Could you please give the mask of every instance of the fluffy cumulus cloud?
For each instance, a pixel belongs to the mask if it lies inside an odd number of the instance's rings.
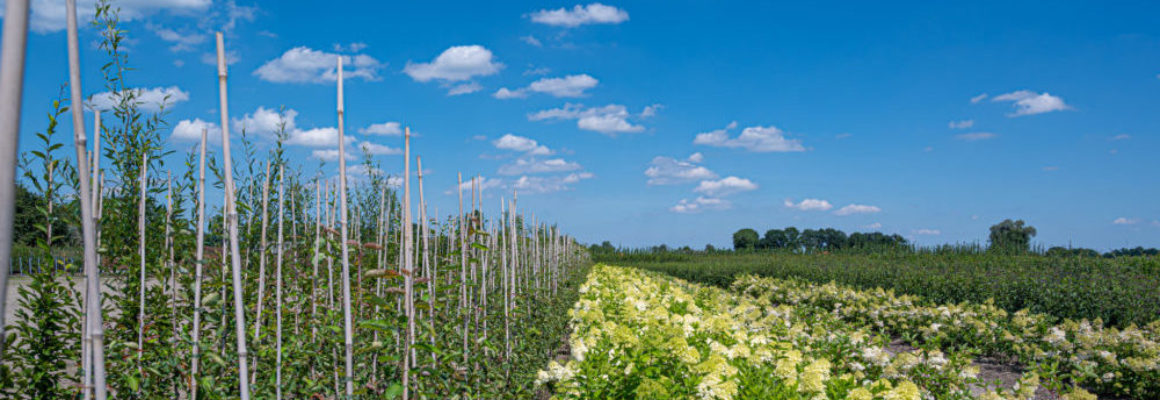
[[[468,177],[459,185],[457,185],[459,190],[466,192],[470,192],[474,187],[481,192],[497,189],[502,189],[506,187],[505,183],[502,179],[482,176],[477,178],[474,182]],[[444,193],[448,195],[452,195],[456,193],[456,188],[453,186],[452,188],[445,191]]]
[[[737,127],[737,122],[732,122],[726,128],[697,134],[693,143],[699,145],[704,145],[716,147],[737,148],[742,148],[752,152],[798,152],[805,151],[800,140],[786,138],[783,131],[773,126],[766,127],[756,126],[744,128],[738,137],[730,137],[729,131]]]
[[[965,129],[970,128],[974,126],[974,120],[968,119],[969,120],[950,121],[947,126],[951,129]]]
[[[174,141],[193,142],[200,142],[203,129],[207,135],[207,144],[216,145],[220,145],[221,138],[219,126],[212,122],[204,121],[198,118],[191,120],[181,120],[174,128],[171,137]]]
[[[553,159],[541,160],[533,158],[520,158],[508,164],[501,166],[497,172],[502,175],[512,175],[535,174],[575,171],[581,169],[580,164],[559,158]]]
[[[783,203],[785,207],[805,211],[827,211],[833,208],[832,204],[826,200],[808,198],[796,203],[790,199],[786,199]]]
[[[238,132],[244,130],[249,134],[256,134],[271,137],[283,130],[288,134],[292,136],[297,130],[296,119],[298,112],[292,109],[287,109],[280,111],[259,106],[254,112],[245,114],[240,118],[236,118],[231,121],[231,127],[233,131]]]
[[[990,100],[994,102],[1012,102],[1016,111],[1008,116],[1012,117],[1040,114],[1049,112],[1066,110],[1071,109],[1062,98],[1046,93],[1038,93],[1026,90],[1019,90],[1017,91],[996,96]]]
[[[658,156],[654,158],[644,173],[649,178],[647,184],[652,185],[668,185],[689,183],[704,180],[709,180],[717,178],[717,174],[705,167],[697,164],[703,160],[703,156],[699,153],[695,153],[685,160],[680,160],[670,157]]]
[[[571,97],[581,97],[585,95],[585,91],[598,85],[598,80],[586,74],[570,75],[560,78],[543,78],[533,82],[528,87],[512,90],[503,87],[493,94],[494,98],[501,99],[522,98],[526,97],[530,93],[544,93],[558,98]]]
[[[917,229],[912,232],[916,235],[931,236],[940,235],[941,231],[937,229],[922,228],[924,229]]]
[[[978,141],[992,139],[998,136],[994,133],[986,132],[974,132],[972,133],[968,133],[956,135],[955,138],[959,140],[966,141]]]
[[[720,197],[742,192],[756,190],[758,185],[747,179],[734,176],[730,176],[725,178],[717,180],[704,180],[699,183],[697,187],[693,189],[696,192],[715,197]]]
[[[529,138],[515,135],[508,133],[491,143],[498,149],[503,150],[507,150],[525,153],[529,155],[550,155],[554,152],[547,147],[539,144],[536,140]]]
[[[564,120],[576,120],[578,128],[597,132],[608,135],[614,135],[620,133],[636,133],[644,131],[644,126],[634,124],[628,120],[634,117],[623,105],[611,104],[603,107],[585,108],[581,105],[568,103],[564,107],[540,111],[528,115],[528,120],[535,121],[555,119]]]
[[[483,87],[474,82],[467,82],[452,86],[454,83],[468,81],[478,77],[496,74],[503,68],[503,64],[498,62],[491,51],[481,45],[468,45],[464,46],[454,46],[447,49],[430,62],[408,62],[402,71],[418,82],[428,82],[433,80],[441,82],[444,87],[449,87],[449,95],[464,94],[479,91]]]
[[[332,127],[320,127],[306,130],[296,130],[290,133],[285,142],[288,145],[312,147],[334,147],[338,146],[338,132],[336,128]],[[349,138],[345,138],[348,146],[353,143],[353,139]]]
[[[279,57],[269,61],[254,71],[254,75],[265,81],[277,83],[327,83],[337,81],[337,60],[340,55],[343,59],[343,69],[344,79],[353,79],[358,78],[371,81],[379,80],[378,71],[384,66],[378,60],[370,56],[363,54],[344,55],[312,49],[304,46],[300,46],[288,50]]]
[[[329,162],[337,161],[339,157],[339,151],[336,149],[318,149],[311,152],[311,157]],[[355,161],[356,157],[350,152],[344,152],[346,162]]]
[[[122,22],[140,20],[151,15],[163,12],[174,15],[195,16],[208,10],[212,5],[212,0],[125,0],[116,2],[115,6],[120,9],[119,16]],[[67,10],[65,1],[49,0],[32,0],[31,5],[31,14],[29,20],[29,26],[32,31],[43,34],[60,31],[66,29],[66,14]],[[89,18],[95,8],[96,0],[77,0],[78,19]],[[80,20],[79,24],[85,24],[88,20]],[[0,9],[0,17],[4,13]]]
[[[626,21],[630,18],[627,12],[619,8],[598,3],[593,3],[586,5],[575,5],[572,9],[562,8],[551,10],[544,9],[531,13],[530,17],[533,22],[547,25],[572,28],[588,24],[618,24]]]
[[[592,178],[593,174],[586,172],[578,172],[560,176],[523,176],[511,182],[509,188],[515,190],[520,193],[533,194],[549,193],[554,192],[570,190],[572,185],[586,179]]]
[[[104,111],[111,110],[117,106],[125,96],[131,93],[134,101],[138,104],[139,109],[146,111],[157,112],[163,107],[170,108],[178,103],[189,100],[189,93],[176,86],[169,87],[139,88],[129,89],[121,93],[104,92],[93,95],[86,104],[89,107]]]
[[[362,151],[372,155],[397,155],[402,154],[402,149],[391,147],[370,142],[362,141],[357,144],[357,147]]]
[[[1113,224],[1120,225],[1133,225],[1139,223],[1139,220],[1134,218],[1120,217],[1113,220]]]
[[[690,214],[710,210],[724,210],[731,207],[731,203],[727,200],[719,198],[700,196],[692,200],[686,199],[682,199],[675,205],[670,208],[670,211],[677,213]]]
[[[881,211],[880,207],[869,205],[853,204],[849,204],[835,211],[834,214],[840,216],[845,216],[857,214],[868,214],[877,213]]]
[[[383,123],[378,123],[367,126],[358,130],[359,133],[369,135],[381,135],[394,136],[401,135],[403,131],[399,122],[385,122]]]

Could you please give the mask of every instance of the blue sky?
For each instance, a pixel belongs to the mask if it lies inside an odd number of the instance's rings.
[[[389,174],[402,171],[400,126],[413,128],[413,153],[423,157],[429,198],[444,214],[453,207],[456,172],[486,177],[485,206],[498,209],[500,198],[518,189],[522,209],[558,223],[581,239],[627,245],[725,245],[736,228],[824,227],[897,233],[923,244],[985,241],[988,226],[1005,218],[1022,218],[1039,229],[1038,244],[1094,247],[1160,246],[1160,185],[1156,184],[1160,122],[1160,5],[1150,2],[973,2],[958,5],[941,2],[760,4],[706,1],[585,3],[566,2],[354,3],[287,1],[136,0],[121,2],[124,25],[129,31],[130,85],[151,94],[171,93],[166,135],[177,166],[202,123],[218,123],[215,67],[202,61],[214,51],[212,32],[223,29],[233,62],[230,66],[230,115],[256,134],[263,149],[272,143],[264,130],[284,105],[292,127],[290,152],[306,171],[335,170],[334,58],[346,55],[346,137],[374,151]],[[26,152],[67,75],[62,1],[33,0],[21,149]],[[101,93],[99,66],[106,58],[95,46],[96,31],[82,30],[85,94]],[[81,16],[90,18],[92,1],[81,0]]]

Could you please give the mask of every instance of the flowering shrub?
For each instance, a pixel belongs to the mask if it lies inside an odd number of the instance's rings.
[[[885,349],[888,337],[830,314],[813,312],[815,308],[781,304],[716,288],[692,284],[664,275],[598,264],[580,290],[580,298],[569,313],[572,327],[570,359],[562,363],[554,361],[538,374],[537,384],[551,386],[555,399],[606,398],[672,399],[677,398],[722,399],[895,399],[900,400],[977,398],[970,389],[983,387],[970,366],[969,353],[931,348],[893,355]],[[1036,390],[1038,378],[1034,373],[1024,376],[1025,383],[1016,392],[975,390],[985,398],[1024,399]]]
[[[1130,325],[1122,329],[1107,327],[1099,320],[1066,321],[1053,325],[1049,316],[1022,311],[1009,313],[990,302],[930,305],[917,296],[897,295],[892,291],[883,289],[859,290],[831,283],[822,285],[802,281],[758,277],[750,275],[738,278],[733,285],[735,291],[753,296],[761,303],[815,310],[856,326],[871,327],[882,334],[908,338],[926,348],[947,349],[968,349],[984,354],[1014,358],[1023,364],[1045,372],[1044,379],[1057,386],[1070,382],[1088,387],[1102,394],[1140,398],[1160,398],[1160,321],[1141,327]]]

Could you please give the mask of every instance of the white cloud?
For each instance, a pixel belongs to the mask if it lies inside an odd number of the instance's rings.
[[[502,179],[487,177],[480,177],[476,182],[478,190],[482,192],[493,189],[503,189],[506,185]],[[458,185],[459,190],[466,192],[470,192],[473,188],[471,177],[467,177],[468,179],[463,181],[462,184]],[[454,186],[443,193],[450,195],[456,194]]]
[[[998,136],[994,133],[986,132],[974,132],[972,133],[967,133],[963,134],[955,135],[955,138],[960,140],[967,141],[978,141],[992,139]]]
[[[514,151],[526,153],[530,155],[549,155],[554,152],[547,147],[540,144],[535,140],[530,138],[514,135],[509,133],[491,142],[497,149]]]
[[[988,97],[988,94],[984,93],[978,95],[971,98],[970,101],[972,104],[976,104],[984,100]]]
[[[340,43],[333,44],[333,48],[335,52],[347,52],[356,53],[360,52],[368,47],[367,43],[361,42],[354,42],[345,46]]]
[[[146,111],[155,112],[159,111],[162,106],[168,108],[178,103],[185,101],[189,99],[189,93],[176,86],[168,87],[157,87],[145,89],[141,88],[127,89],[134,94],[134,100],[138,105],[139,109]],[[95,108],[104,111],[111,110],[117,106],[121,99],[122,95],[115,95],[111,92],[104,92],[93,95],[86,104],[91,108]]]
[[[835,211],[834,214],[840,216],[846,216],[856,214],[864,214],[877,213],[882,210],[877,206],[853,204],[849,204]]]
[[[723,210],[731,207],[731,203],[725,199],[700,196],[692,200],[682,199],[675,205],[670,208],[670,211],[677,213],[682,213],[686,214],[697,213],[708,210]]]
[[[459,84],[451,87],[448,91],[447,96],[454,96],[473,93],[482,90],[483,86],[476,82],[467,82],[465,83]]]
[[[289,137],[284,143],[288,145],[298,145],[312,147],[338,147],[338,132],[336,128],[330,127],[324,127],[322,128],[315,128],[307,130],[297,130],[289,133]],[[346,138],[347,145],[351,145],[355,140],[351,138]],[[337,148],[335,151],[334,159],[337,159]]]
[[[797,203],[794,202],[790,199],[786,199],[783,203],[785,207],[797,209],[803,211],[826,211],[832,209],[833,205],[826,200],[809,198]]]
[[[364,141],[358,143],[357,147],[361,150],[372,155],[398,155],[403,153],[401,149]]]
[[[699,163],[703,161],[704,157],[702,153],[698,152],[696,152],[692,154],[687,158],[687,161],[695,163]]]
[[[502,175],[510,175],[533,174],[563,172],[579,170],[582,167],[577,163],[558,158],[545,160],[539,160],[532,158],[521,158],[500,167],[497,172]]]
[[[694,153],[687,161],[683,161],[668,157],[658,156],[653,159],[650,166],[644,173],[648,178],[647,185],[667,185],[688,183],[718,178],[717,174],[703,166],[694,164],[700,162],[703,157],[698,153]]]
[[[1115,141],[1126,140],[1131,139],[1131,135],[1125,134],[1118,134],[1109,139]]]
[[[766,127],[756,126],[744,128],[739,136],[735,138],[730,138],[728,132],[736,127],[736,121],[722,129],[696,134],[693,144],[706,145],[715,147],[742,148],[752,152],[800,152],[805,150],[799,139],[786,139],[783,131],[773,126]]]
[[[953,121],[948,122],[948,127],[951,129],[965,129],[969,128],[973,126],[975,121],[970,119],[967,120]]]
[[[542,47],[542,45],[541,41],[533,36],[529,35],[525,36],[520,37],[521,41],[522,41],[526,43],[535,47]]]
[[[545,75],[551,72],[551,69],[547,67],[535,67],[529,64],[529,69],[524,71],[521,75],[526,76]]]
[[[879,222],[875,222],[870,224],[861,226],[861,228],[866,229],[881,229],[883,225]]]
[[[267,108],[260,106],[252,113],[247,113],[241,118],[236,118],[231,121],[233,131],[239,132],[243,129],[249,134],[255,134],[269,136],[275,136],[282,128],[282,124],[284,124],[285,132],[289,135],[293,135],[297,129],[295,120],[298,113],[292,109],[286,109],[281,113],[277,110]]]
[[[208,35],[200,33],[194,33],[188,32],[184,33],[180,33],[175,30],[156,25],[150,23],[145,26],[157,35],[162,40],[173,44],[168,49],[173,52],[192,51],[198,45],[204,43],[208,39]]]
[[[1026,90],[1020,90],[1014,92],[1003,94],[995,97],[990,100],[994,102],[1011,101],[1016,109],[1015,113],[1008,115],[1012,117],[1038,114],[1056,111],[1061,111],[1071,109],[1060,97],[1050,95],[1049,93],[1037,93]]]
[[[730,176],[719,180],[705,180],[700,182],[698,186],[694,188],[694,192],[703,193],[709,196],[720,197],[742,192],[758,189],[758,185],[747,179],[734,176]]]
[[[339,151],[336,149],[319,149],[312,151],[311,156],[318,159],[329,162],[338,161]],[[346,161],[355,161],[356,157],[349,152],[345,152],[345,157]]]
[[[394,136],[401,135],[403,131],[399,122],[386,122],[382,123],[372,124],[364,128],[361,128],[357,131],[362,134],[371,135],[381,135]]]
[[[647,118],[655,116],[658,111],[665,107],[661,104],[654,104],[645,107],[639,115],[643,118]]]
[[[204,121],[196,117],[194,120],[181,120],[175,127],[170,137],[176,141],[185,141],[200,142],[203,129],[207,131],[207,143],[220,145],[221,139],[221,131],[219,126],[212,122]]]
[[[593,88],[598,84],[598,80],[586,74],[570,75],[561,78],[543,78],[531,83],[528,87],[512,90],[503,87],[492,96],[498,99],[525,98],[529,92],[540,93],[545,93],[557,98],[570,97],[581,97],[585,95],[584,91]]]
[[[254,75],[265,81],[277,83],[325,83],[337,81],[337,59],[339,54],[315,50],[304,46],[300,46],[288,50],[279,57],[269,61],[254,71]],[[378,70],[384,66],[373,57],[363,54],[342,55],[344,67],[344,79],[352,79],[359,78],[369,81],[375,81],[379,79]]]
[[[927,229],[923,228],[925,229],[919,229],[912,231],[916,235],[940,235],[941,231],[937,229]]]
[[[120,9],[119,16],[121,22],[140,20],[156,13],[165,12],[173,15],[194,16],[209,9],[212,4],[212,0],[124,0],[116,2],[114,6]],[[32,0],[31,5],[31,14],[29,20],[30,29],[35,32],[45,34],[64,30],[66,26],[66,14],[67,10],[65,1],[49,0]],[[95,7],[96,0],[78,0],[77,4],[79,24],[84,28]],[[0,0],[0,7],[5,3]]]
[[[592,173],[582,172],[561,176],[522,176],[510,184],[510,188],[517,190],[521,194],[525,193],[529,194],[548,193],[567,190],[571,189],[570,185],[585,179],[589,179],[593,177]]]
[[[1133,218],[1119,217],[1119,218],[1114,219],[1113,224],[1120,225],[1133,225],[1139,223],[1139,219]]]
[[[550,10],[545,9],[534,12],[530,15],[532,21],[541,24],[571,28],[587,24],[618,24],[628,20],[629,16],[627,12],[619,8],[598,3],[592,3],[585,6],[577,5],[570,10],[565,8]]]
[[[581,105],[568,103],[564,107],[540,111],[527,116],[532,121],[551,119],[576,119],[578,128],[598,132],[609,135],[614,135],[618,133],[634,133],[644,131],[644,126],[635,125],[628,121],[631,116],[623,105],[612,104],[597,108],[585,108]]]
[[[510,90],[505,87],[496,91],[493,95],[494,98],[499,99],[527,98],[527,92],[523,89]]]
[[[449,82],[466,81],[478,76],[485,76],[495,74],[502,68],[503,64],[496,62],[491,51],[479,45],[470,45],[466,46],[454,46],[445,50],[430,63],[418,63],[408,62],[403,71],[417,82],[427,82],[433,80]]]

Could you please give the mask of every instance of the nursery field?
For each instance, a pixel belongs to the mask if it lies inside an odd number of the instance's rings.
[[[1055,318],[1027,311],[1009,313],[990,302],[938,304],[918,296],[903,295],[884,289],[863,290],[844,285],[743,275],[724,288],[690,282],[656,272],[598,264],[580,288],[580,299],[571,310],[570,357],[553,361],[539,374],[538,382],[553,389],[557,398],[833,399],[1033,399],[1156,398],[1159,394],[1160,322],[1120,329],[1089,320],[1055,322]]]

